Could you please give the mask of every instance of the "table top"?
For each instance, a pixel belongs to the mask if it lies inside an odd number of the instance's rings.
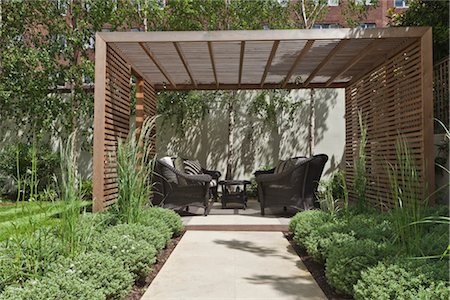
[[[252,183],[248,180],[222,180],[218,182],[221,185],[243,185],[250,184]]]

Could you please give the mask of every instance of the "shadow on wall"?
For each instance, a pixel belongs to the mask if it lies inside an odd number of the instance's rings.
[[[274,166],[278,160],[296,156],[308,155],[308,132],[310,108],[310,90],[293,90],[287,94],[290,101],[294,101],[300,104],[296,111],[291,116],[286,112],[279,114],[276,118],[275,124],[267,124],[258,116],[250,114],[248,108],[252,100],[257,95],[255,91],[241,91],[236,94],[239,99],[235,107],[234,150],[234,178],[249,178],[255,170],[268,166]],[[217,98],[211,105],[209,115],[196,126],[188,129],[183,136],[177,136],[173,127],[159,125],[159,133],[157,139],[157,152],[159,156],[181,156],[187,158],[198,159],[203,166],[221,171],[224,176],[226,169],[228,142],[228,103]],[[315,153],[326,153],[330,159],[325,170],[326,174],[331,174],[340,164],[342,159],[345,140],[344,107],[344,95],[343,90],[331,89],[316,89],[315,94],[316,122],[315,127]]]

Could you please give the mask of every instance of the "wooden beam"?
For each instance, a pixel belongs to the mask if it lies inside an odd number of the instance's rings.
[[[424,191],[424,198],[434,192],[435,186],[435,164],[434,160],[435,156],[434,134],[433,103],[433,68],[432,29],[430,28],[423,36],[420,41],[421,65],[421,76],[422,128],[422,143],[423,151],[422,153],[423,169],[422,177],[425,182]],[[433,204],[435,200],[435,196],[431,196],[429,200],[429,204]]]
[[[145,43],[141,42],[138,43],[147,55],[153,62],[164,76],[169,82],[172,86],[176,88],[176,84],[175,83],[166,70],[156,57],[145,45]]]
[[[215,65],[214,54],[212,46],[212,42],[208,41],[207,43],[208,45],[208,49],[211,63],[213,71],[215,82],[215,83],[218,89],[219,84],[217,76],[216,66]]]
[[[240,57],[239,68],[238,85],[239,87],[241,84],[243,68],[243,64],[245,49],[245,41],[241,41]]]
[[[187,72],[194,87],[197,87],[197,85],[196,81],[193,76],[193,73],[182,50],[181,47],[178,42],[173,42],[174,46]]]
[[[104,140],[105,136],[106,106],[106,84],[107,44],[97,33],[96,37],[95,66],[95,79],[94,102],[94,130],[93,153],[93,211],[98,212],[103,210],[104,194],[104,182],[105,146]]]
[[[379,40],[374,40],[371,42],[362,50],[348,62],[346,66],[332,76],[326,83],[327,87],[331,85],[335,79],[341,76],[355,65],[362,59],[369,54],[372,49],[377,45],[378,41]]]
[[[220,84],[218,87],[215,83],[207,84],[201,84],[199,83],[196,88],[191,84],[177,84],[177,89],[170,86],[166,86],[161,84],[155,84],[155,91],[172,90],[218,90],[216,89],[225,90],[235,90],[239,89],[246,90],[275,89],[279,89],[281,88],[279,83],[265,83],[263,87],[259,84],[249,84],[241,83],[241,85],[235,84]],[[346,83],[334,83],[327,87],[325,85],[325,83],[310,83],[308,88],[345,88],[349,85]],[[305,89],[302,83],[288,83],[285,87],[285,89]]]
[[[144,79],[140,78],[137,78],[136,87],[136,124],[137,134],[140,134],[140,130],[142,127],[144,120],[144,87],[145,83]]]
[[[346,40],[342,40],[339,42],[337,44],[328,54],[315,69],[304,82],[304,86],[306,87],[323,67],[331,60],[340,49],[344,47],[348,44],[349,40],[348,39]]]
[[[417,39],[407,39],[405,42],[404,46],[402,46],[401,50],[395,49],[385,55],[380,59],[374,62],[371,66],[371,67],[366,70],[359,75],[356,76],[350,80],[348,84],[349,86],[353,85],[353,84],[366,76],[366,75],[371,73],[382,65],[387,61],[397,54],[404,51],[412,45],[417,42]]]
[[[419,38],[431,27],[390,27],[388,28],[376,28],[372,29],[350,28],[326,29],[328,30],[316,29],[260,30],[214,31],[172,31],[150,32],[105,32],[97,33],[107,42],[127,42],[193,42],[197,41],[205,42],[209,41],[213,42],[242,41],[263,41],[286,40],[324,40],[347,39],[366,39],[415,37]]]
[[[278,47],[281,41],[277,40],[273,43],[271,51],[266,64],[262,77],[260,83],[261,87],[263,86],[269,70],[271,70],[270,69],[273,59],[275,56]]]
[[[286,87],[289,82],[290,78],[295,71],[295,70],[302,59],[308,52],[312,46],[314,42],[314,40],[308,40],[307,42],[296,58],[291,67],[285,78],[281,87],[284,88]]]

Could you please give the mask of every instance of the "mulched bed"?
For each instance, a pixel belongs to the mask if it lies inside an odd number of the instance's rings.
[[[352,297],[344,295],[338,294],[333,287],[330,286],[327,281],[325,275],[325,266],[322,264],[316,261],[310,256],[307,254],[306,250],[298,245],[293,241],[293,237],[292,233],[288,232],[284,232],[285,237],[290,243],[297,254],[301,259],[304,264],[313,277],[328,299],[333,300],[349,299],[353,299]]]
[[[184,231],[181,235],[169,241],[169,242],[165,249],[158,255],[156,264],[152,266],[152,270],[147,276],[147,277],[136,282],[135,283],[132,289],[129,293],[125,300],[139,300],[143,295],[148,287],[154,279],[165,263],[181,239],[185,232]]]

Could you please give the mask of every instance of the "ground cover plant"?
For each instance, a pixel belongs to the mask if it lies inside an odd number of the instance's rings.
[[[87,184],[80,179],[77,170],[76,134],[71,135],[66,144],[61,147],[60,156],[61,174],[55,182],[57,200],[43,202],[32,196],[34,192],[24,194],[18,188],[18,202],[0,206],[0,219],[2,238],[0,242],[0,299],[37,299],[121,299],[128,295],[135,281],[140,280],[149,273],[159,254],[166,246],[172,237],[180,235],[184,229],[180,216],[172,211],[157,207],[146,207],[151,187],[142,186],[150,180],[151,166],[145,169],[143,165],[149,161],[148,157],[140,154],[147,151],[148,144],[140,142],[150,134],[152,121],[146,121],[140,135],[142,139],[138,141],[132,138],[119,143],[119,149],[123,155],[133,155],[121,161],[121,194],[120,201],[112,206],[107,212],[94,214],[86,212],[92,201],[82,201]],[[32,183],[39,181],[39,172],[34,167]],[[128,195],[124,192],[134,188],[135,192]],[[136,136],[135,132],[131,132],[129,136]],[[142,171],[136,173],[136,168]]]
[[[387,169],[390,173],[390,184],[394,206],[389,212],[372,209],[363,200],[351,205],[346,204],[345,198],[348,194],[346,184],[335,184],[340,181],[335,179],[321,185],[322,190],[319,194],[321,209],[301,212],[294,216],[289,225],[289,229],[293,234],[295,242],[304,248],[312,258],[324,265],[327,282],[339,293],[352,296],[356,299],[449,299],[449,256],[448,252],[449,222],[449,206],[427,206],[428,197],[423,200],[422,195],[416,192],[418,185],[418,174],[406,140],[400,136],[398,140],[396,163],[387,164]],[[359,178],[361,183],[367,179]],[[365,176],[363,171],[358,176]]]

